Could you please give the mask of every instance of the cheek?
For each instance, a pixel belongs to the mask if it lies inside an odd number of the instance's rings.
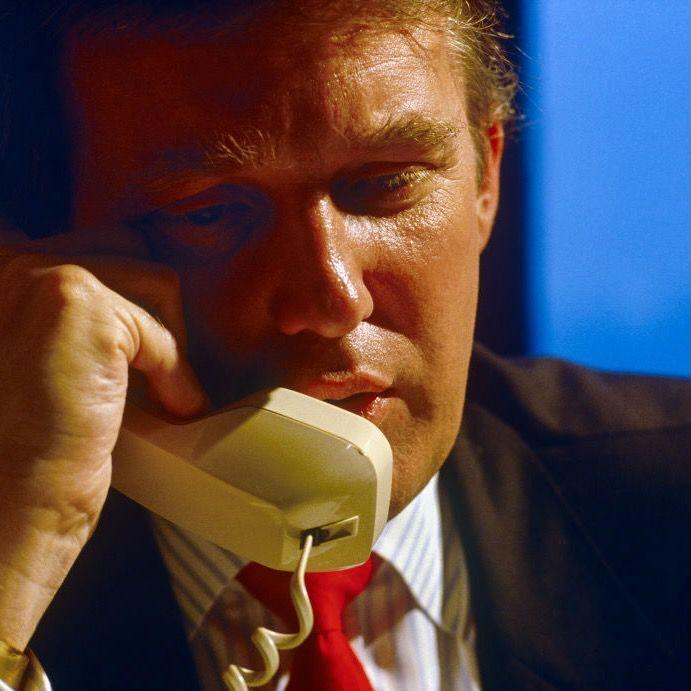
[[[388,314],[398,319],[394,329],[404,334],[416,353],[414,360],[414,385],[406,399],[407,414],[416,424],[401,418],[399,428],[408,430],[402,438],[394,431],[402,457],[407,459],[402,467],[434,458],[434,463],[444,457],[455,436],[460,417],[467,370],[472,344],[477,299],[480,249],[477,220],[471,198],[449,195],[436,200],[435,204],[422,211],[406,231],[399,233],[399,242],[389,246],[391,262],[396,255],[397,273],[393,273]]]
[[[444,190],[423,207],[384,222],[378,222],[372,233],[379,238],[378,269],[372,272],[371,281],[380,298],[379,307],[395,322],[386,325],[405,333],[414,340],[430,347],[437,347],[438,342],[447,342],[449,335],[472,329],[477,292],[479,256],[480,252],[478,226],[472,199]]]
[[[220,346],[225,350],[239,354],[250,352],[264,326],[265,319],[261,318],[266,312],[260,292],[268,290],[268,284],[257,280],[257,271],[253,269],[252,264],[237,260],[193,269],[186,268],[180,270],[181,282],[189,326],[197,339]]]

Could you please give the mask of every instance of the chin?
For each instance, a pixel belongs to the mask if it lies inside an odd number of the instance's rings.
[[[437,421],[432,431],[427,426],[417,434],[415,439],[402,443],[391,440],[394,453],[393,479],[388,519],[390,520],[400,513],[424,488],[432,477],[441,468],[455,444],[460,428],[462,406],[457,410],[449,411],[449,416]]]

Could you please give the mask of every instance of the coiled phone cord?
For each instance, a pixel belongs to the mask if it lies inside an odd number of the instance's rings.
[[[297,567],[292,576],[290,583],[290,596],[299,621],[299,631],[294,634],[281,633],[259,626],[252,635],[251,639],[261,654],[265,668],[261,671],[256,671],[230,664],[222,676],[223,680],[230,691],[247,691],[248,687],[257,687],[269,682],[278,669],[279,657],[278,649],[284,650],[298,647],[308,637],[313,625],[313,613],[305,585],[304,579],[306,567],[313,541],[313,534],[306,533],[302,553]]]

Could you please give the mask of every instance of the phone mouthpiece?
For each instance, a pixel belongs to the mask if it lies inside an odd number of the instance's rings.
[[[221,411],[187,424],[173,424],[127,405],[118,442],[113,453],[113,486],[151,511],[240,556],[272,568],[292,571],[297,567],[307,534],[313,543],[307,571],[336,570],[365,562],[387,519],[392,475],[392,449],[380,429],[360,416],[288,389],[279,388],[260,392]]]

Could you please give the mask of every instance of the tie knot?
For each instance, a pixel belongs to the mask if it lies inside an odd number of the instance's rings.
[[[358,566],[338,571],[307,573],[305,577],[305,582],[314,614],[314,632],[320,632],[333,629],[342,630],[342,612],[349,602],[366,588],[372,577],[376,566],[375,561],[376,557],[371,556],[366,562]],[[297,623],[294,610],[290,599],[289,586],[291,576],[289,572],[278,571],[252,562],[243,568],[236,578],[252,596],[270,609],[283,620],[288,626],[295,627]]]
[[[342,612],[351,601],[366,588],[372,577],[375,567],[373,559],[371,555],[367,562],[355,567],[339,571],[307,573],[305,577],[305,581],[314,613],[314,631],[320,631],[335,629],[342,630]]]

